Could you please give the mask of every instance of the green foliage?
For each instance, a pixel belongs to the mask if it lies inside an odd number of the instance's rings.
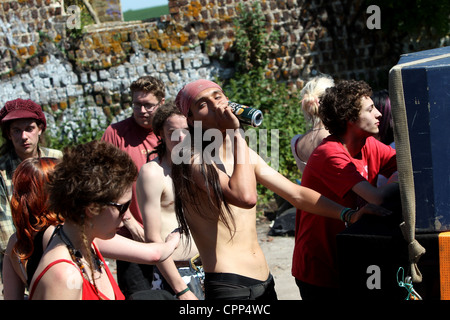
[[[161,5],[163,6],[158,6],[149,8],[134,10],[128,10],[124,12],[123,11],[123,15],[124,21],[131,21],[142,20],[159,17],[163,15],[167,15],[170,13],[168,5]]]
[[[428,38],[434,38],[439,39],[450,34],[450,2],[447,0],[388,0],[365,0],[366,5],[379,5],[381,13],[381,30],[388,36],[393,33],[407,36],[418,40]]]
[[[58,110],[52,114],[55,120],[55,124],[52,129],[47,131],[46,139],[48,147],[60,150],[63,150],[66,146],[70,146],[78,144],[86,143],[93,140],[99,140],[103,134],[108,124],[106,117],[100,109],[95,107],[91,107],[89,108],[82,108],[68,109],[64,111]]]
[[[232,101],[259,109],[263,111],[264,117],[262,125],[257,129],[259,139],[263,133],[261,129],[267,129],[268,159],[274,159],[275,155],[271,154],[272,144],[278,144],[278,157],[279,163],[269,163],[273,168],[292,181],[299,178],[299,172],[292,154],[290,146],[290,140],[294,135],[305,131],[305,123],[301,109],[300,98],[297,92],[290,92],[284,83],[279,83],[275,80],[265,78],[265,71],[270,53],[270,44],[278,35],[269,36],[266,30],[264,16],[259,7],[259,3],[255,2],[252,6],[245,9],[240,5],[242,11],[240,17],[235,21],[236,39],[234,46],[238,59],[236,64],[237,71],[233,78],[221,83],[228,98]],[[265,204],[273,200],[273,193],[260,185],[258,189],[261,202]],[[278,139],[271,140],[271,133],[278,129]]]
[[[236,65],[237,72],[240,73],[253,69],[263,68],[267,65],[270,52],[270,44],[278,39],[279,35],[276,31],[268,33],[265,27],[266,23],[265,18],[261,10],[260,3],[256,0],[251,6],[244,6],[241,2],[239,5],[240,16],[234,20],[236,38],[234,45],[234,49],[238,57]]]
[[[300,100],[298,94],[289,92],[284,83],[278,83],[274,80],[265,78],[263,69],[261,68],[243,74],[236,74],[230,81],[222,86],[228,98],[232,101],[259,109],[263,111],[264,117],[262,124],[257,130],[259,139],[263,133],[261,129],[267,129],[268,155],[268,159],[278,159],[279,163],[268,163],[274,168],[283,175],[292,181],[299,178],[299,172],[292,154],[290,146],[290,141],[293,136],[298,133],[304,132],[305,124],[301,108]],[[271,200],[273,193],[260,185],[258,189],[260,197],[263,203],[267,203]],[[274,130],[278,130],[278,139],[272,139],[271,135]],[[278,146],[278,156],[271,153],[272,148]],[[260,142],[257,146],[261,147]]]

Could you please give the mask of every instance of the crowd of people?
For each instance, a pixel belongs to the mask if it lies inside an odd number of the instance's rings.
[[[217,83],[203,79],[188,83],[179,92],[174,101],[166,101],[164,83],[151,76],[140,77],[130,85],[133,113],[129,118],[109,126],[100,140],[69,147],[62,151],[45,148],[42,134],[47,127],[42,107],[30,100],[17,99],[6,103],[0,111],[0,121],[4,143],[0,150],[0,237],[2,273],[5,299],[31,299],[112,300],[126,299],[173,300],[276,300],[275,282],[257,238],[256,221],[257,185],[261,184],[297,207],[292,273],[303,300],[320,299],[339,290],[336,235],[366,214],[383,216],[391,213],[381,206],[398,188],[398,184],[386,182],[397,171],[395,147],[393,143],[389,98],[386,92],[374,93],[364,81],[345,80],[336,82],[327,75],[312,78],[301,91],[303,112],[310,125],[308,131],[292,138],[291,145],[302,178],[300,183],[292,182],[273,169],[253,150],[248,147],[242,125],[229,106],[227,96]],[[117,284],[103,258],[117,260]],[[215,139],[184,139],[198,136],[199,124],[202,138],[207,131],[216,130]],[[175,154],[186,161],[172,161]]]

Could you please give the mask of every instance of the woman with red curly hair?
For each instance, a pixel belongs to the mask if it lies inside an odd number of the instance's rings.
[[[48,203],[48,194],[45,187],[50,173],[54,168],[58,160],[54,158],[44,158],[29,158],[20,163],[15,172],[13,178],[14,191],[11,200],[11,205],[12,217],[16,231],[10,238],[7,248],[3,267],[4,283],[4,297],[6,300],[15,299],[23,299],[25,290],[28,287],[35,270],[44,251],[54,229],[54,226],[62,222],[62,218],[49,210]]]

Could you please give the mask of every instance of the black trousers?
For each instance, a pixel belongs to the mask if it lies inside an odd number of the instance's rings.
[[[248,300],[271,301],[277,300],[277,295],[275,289],[275,284],[271,273],[266,281],[262,281],[240,275],[229,273],[205,273],[205,300]]]
[[[153,272],[153,266],[133,263],[116,260],[117,268],[117,274],[118,284],[122,292],[127,300],[175,300],[175,298],[168,292],[164,290],[152,290]]]

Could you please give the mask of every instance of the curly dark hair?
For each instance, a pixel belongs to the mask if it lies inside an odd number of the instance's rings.
[[[319,115],[322,121],[331,134],[340,135],[346,133],[347,122],[357,120],[361,109],[361,98],[366,97],[370,97],[372,94],[372,89],[366,82],[353,80],[342,80],[333,87],[327,88],[324,95],[320,98]]]
[[[138,171],[136,165],[128,154],[110,143],[101,141],[93,141],[65,149],[62,161],[55,168],[49,179],[48,187],[50,195],[49,199],[51,211],[60,213],[64,219],[70,220],[79,225],[84,225],[84,215],[85,209],[92,203],[100,213],[107,202],[116,202],[133,183],[137,179]]]
[[[83,245],[87,253],[86,259],[90,268],[94,286],[96,286],[93,270],[94,260],[85,232],[88,221],[84,212],[89,207],[91,214],[100,215],[109,202],[117,202],[132,185],[137,178],[138,170],[135,164],[129,155],[115,146],[107,142],[95,140],[84,144],[66,148],[61,162],[57,164],[48,181],[49,201],[49,207],[51,211],[59,213],[65,220],[80,226]]]

